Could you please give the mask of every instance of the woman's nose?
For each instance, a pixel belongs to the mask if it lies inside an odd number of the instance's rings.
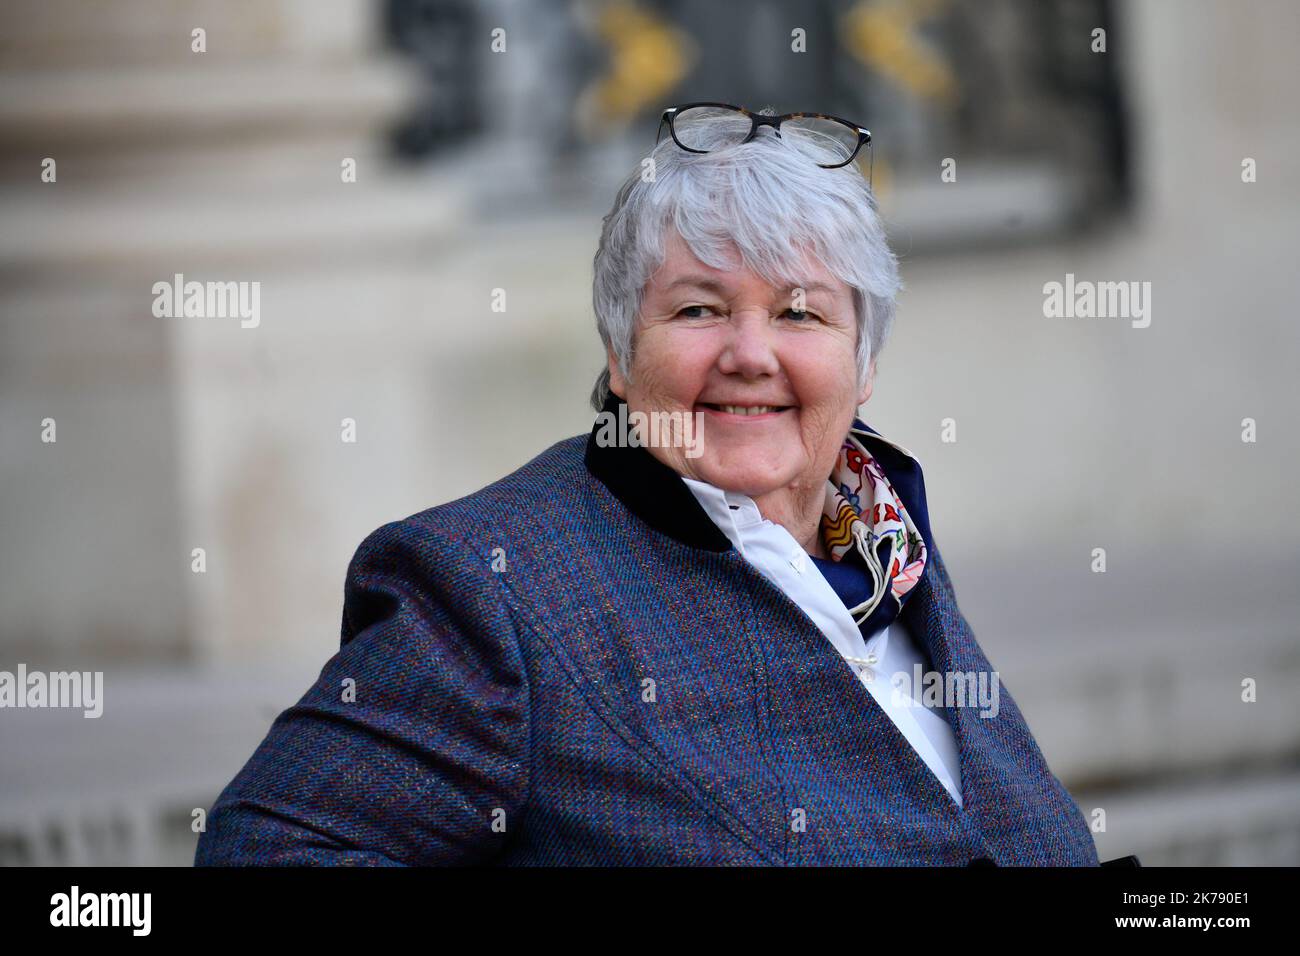
[[[726,345],[719,359],[719,370],[725,374],[736,374],[748,379],[778,374],[780,366],[775,350],[774,331],[765,310],[754,310],[747,312],[733,312]]]

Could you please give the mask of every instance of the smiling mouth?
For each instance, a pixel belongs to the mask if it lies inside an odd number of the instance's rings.
[[[743,417],[754,417],[771,415],[787,411],[794,406],[768,405],[735,405],[711,403],[698,403],[697,408]]]

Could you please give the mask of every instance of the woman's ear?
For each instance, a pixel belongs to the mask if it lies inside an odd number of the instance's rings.
[[[609,383],[610,391],[626,401],[626,382],[612,349],[607,349],[607,365],[609,373]]]
[[[874,356],[870,361],[868,371],[867,379],[859,398],[858,403],[859,406],[866,404],[873,392],[876,364]]]

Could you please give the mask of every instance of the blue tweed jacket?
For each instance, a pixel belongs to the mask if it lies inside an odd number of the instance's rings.
[[[196,864],[719,864],[1098,865],[1086,819],[1047,765],[1011,695],[1001,688],[999,715],[982,719],[976,707],[948,707],[959,753],[964,808],[960,809],[812,621],[736,552],[676,475],[642,448],[600,447],[594,434],[562,440],[514,473],[473,494],[377,529],[358,548],[346,577],[341,648],[299,702],[279,715],[262,744],[217,800],[196,851]],[[905,620],[937,671],[992,671],[960,611],[939,550],[932,546],[924,575],[904,608]],[[915,493],[884,446],[879,459],[910,512]]]

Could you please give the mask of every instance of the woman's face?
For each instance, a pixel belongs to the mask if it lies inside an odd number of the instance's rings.
[[[669,227],[664,262],[645,287],[637,328],[630,381],[622,377],[611,353],[609,360],[612,390],[626,399],[630,412],[666,412],[703,417],[697,457],[664,442],[647,450],[680,474],[755,498],[786,488],[820,495],[857,408],[871,395],[871,378],[860,391],[857,384],[856,327],[851,290],[811,256],[807,259],[800,312],[793,309],[794,289],[773,287],[752,272],[716,270],[697,259],[673,228]]]

